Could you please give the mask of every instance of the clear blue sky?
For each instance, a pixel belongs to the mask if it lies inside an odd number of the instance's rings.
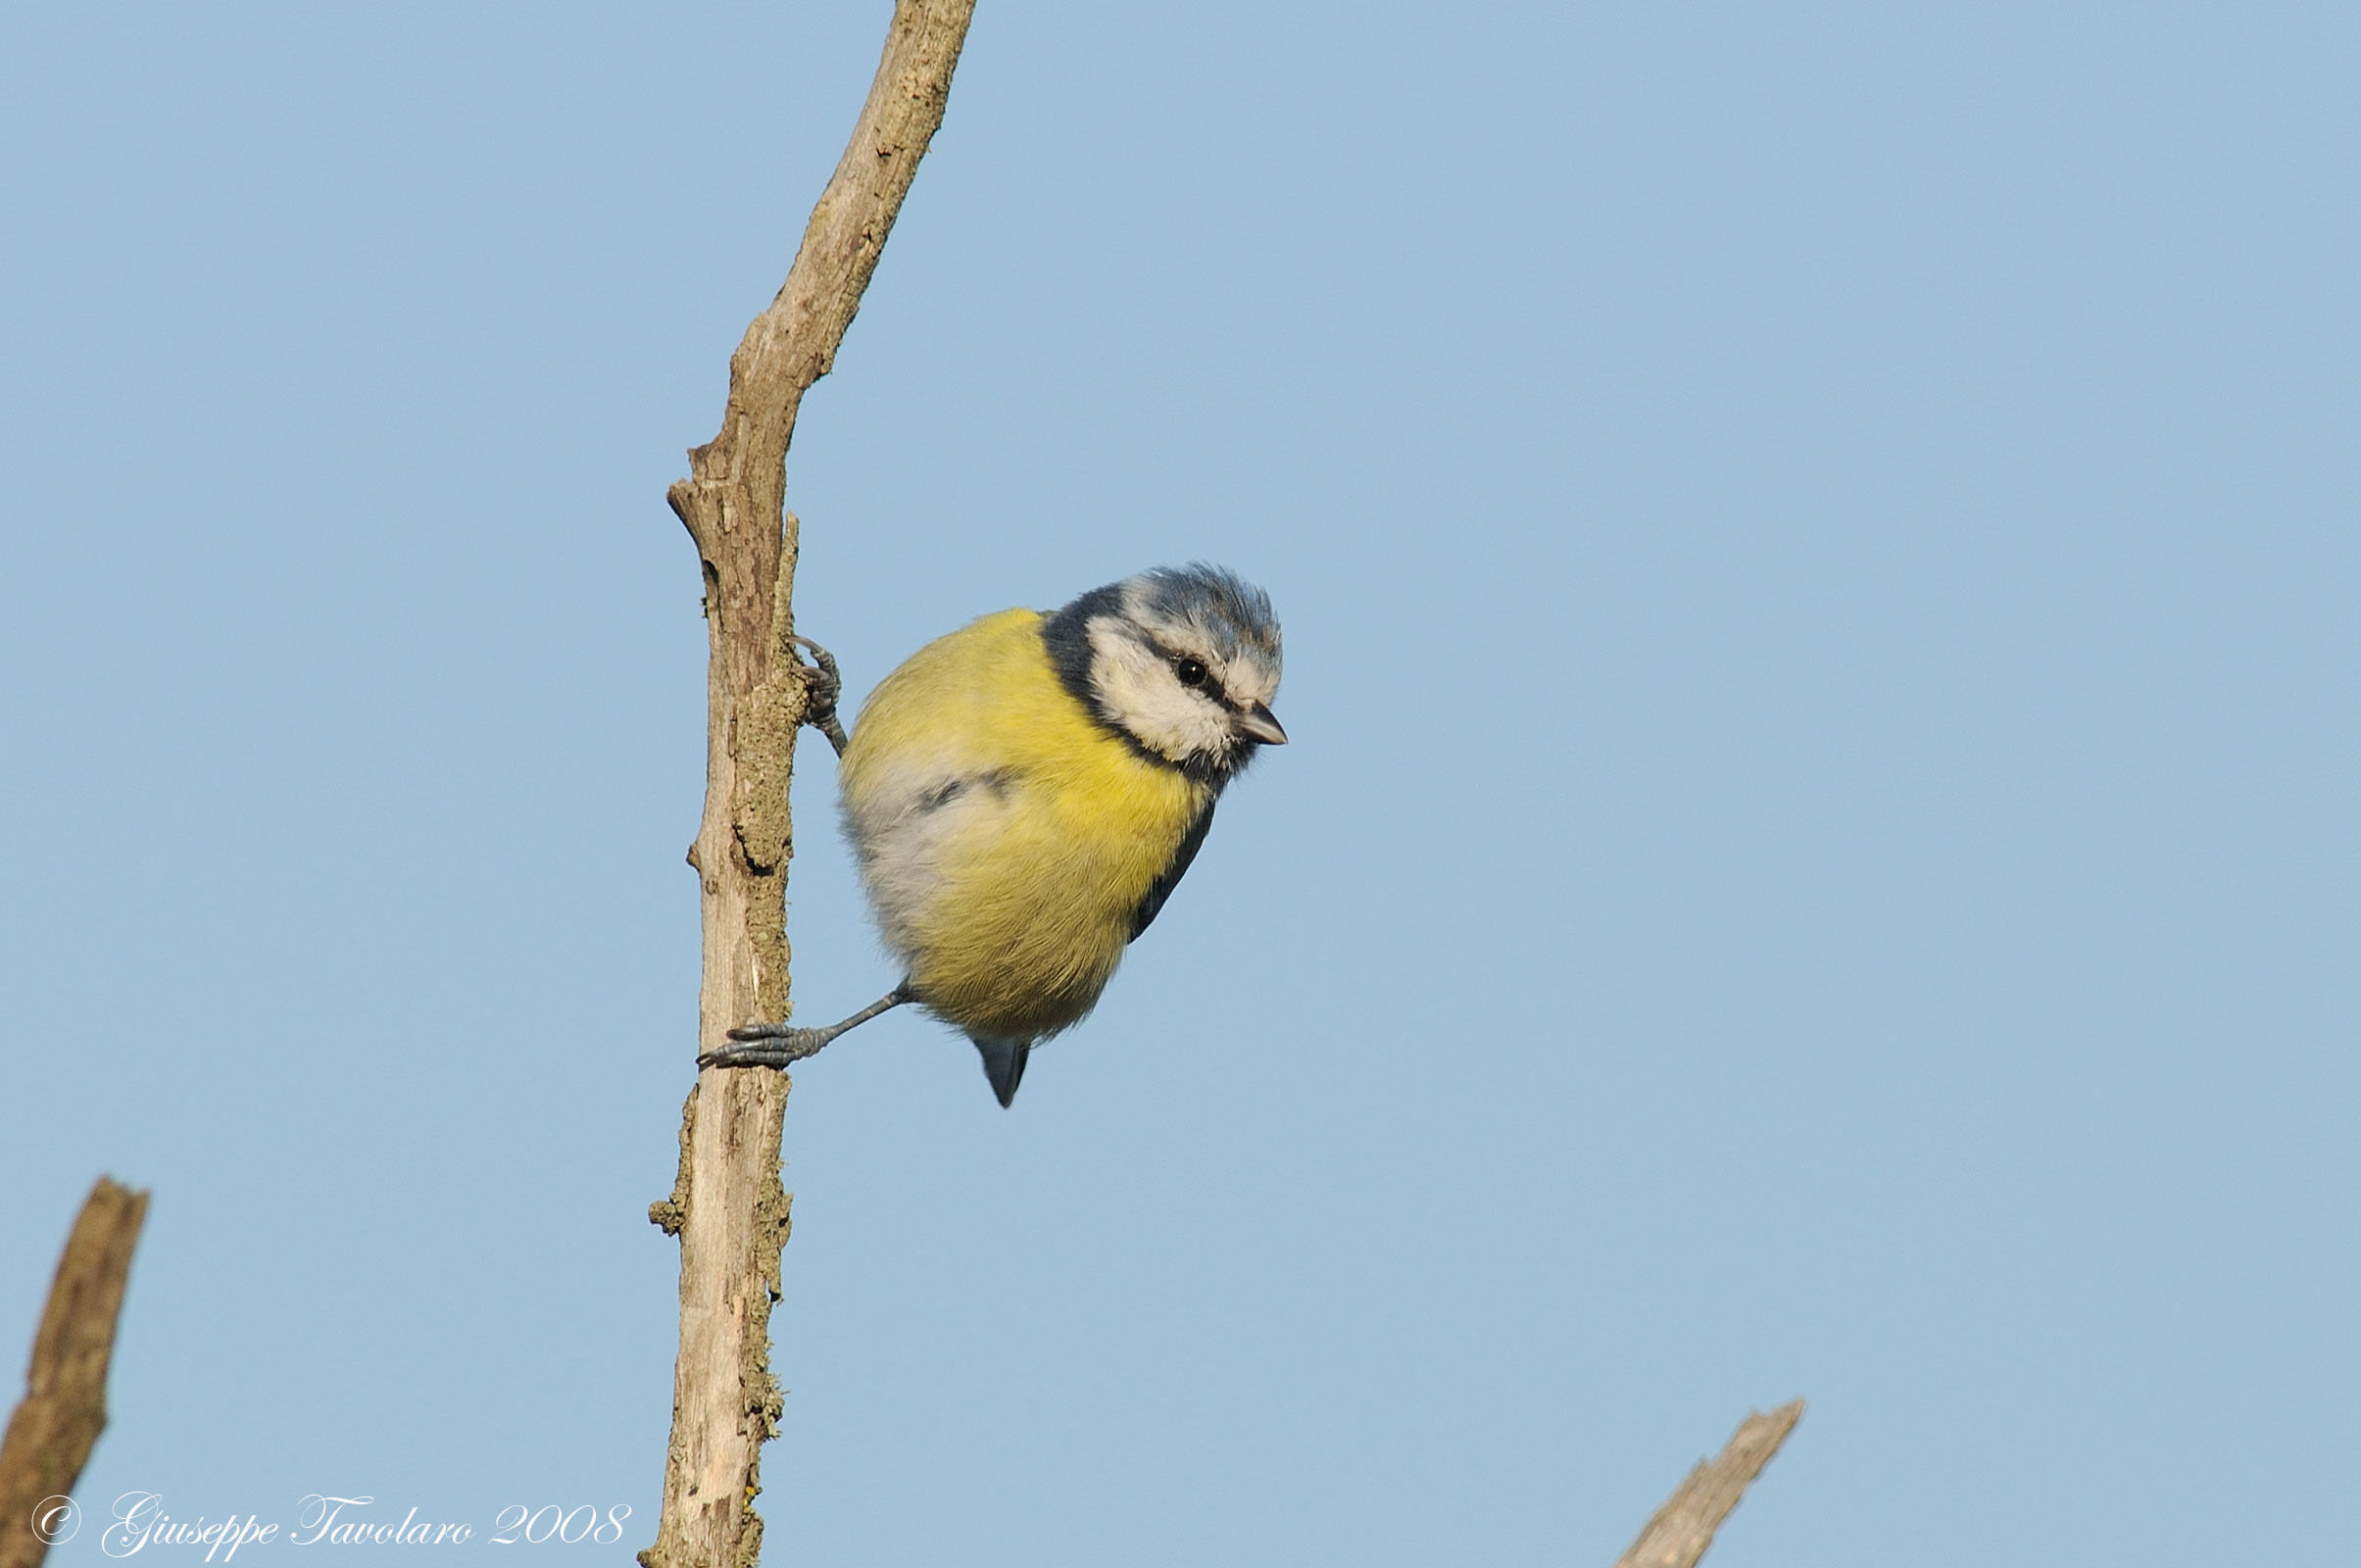
[[[2349,6],[985,5],[938,140],[833,376],[808,400],[789,479],[805,526],[801,624],[839,652],[856,696],[929,636],[1158,563],[1213,558],[1267,585],[1287,625],[1286,748],[1237,787],[1199,864],[1088,1024],[1038,1057],[1012,1113],[993,1105],[968,1047],[919,1015],[890,1016],[799,1072],[786,1136],[797,1216],[775,1326],[787,1412],[762,1501],[775,1564],[1604,1563],[1747,1408],[1808,1395],[1807,1420],[1723,1538],[1720,1565],[2312,1561],[2361,1460],[2358,815],[2361,566],[2361,22]],[[776,285],[872,71],[886,7],[882,6],[16,6],[0,24],[0,1371],[13,1376],[73,1206],[101,1170],[155,1191],[87,1500],[154,1489],[174,1514],[291,1516],[314,1491],[487,1526],[506,1503],[632,1505],[622,1546],[534,1549],[608,1562],[651,1540],[669,1402],[676,1250],[643,1216],[668,1188],[692,1045],[704,648],[694,555],[661,496],[718,419],[726,353]],[[861,920],[817,739],[806,743],[791,926],[806,1015],[836,1016],[894,979]]]

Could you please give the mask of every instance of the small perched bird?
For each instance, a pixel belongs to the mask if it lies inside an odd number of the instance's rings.
[[[914,1002],[971,1037],[1001,1105],[1011,1103],[1033,1046],[1080,1021],[1094,1006],[1130,942],[1148,930],[1198,854],[1223,788],[1262,748],[1288,739],[1270,708],[1281,678],[1281,635],[1266,595],[1225,569],[1202,564],[1151,570],[1092,591],[1050,614],[1019,609],[989,615],[919,650],[876,687],[839,750],[843,820],[882,940],[907,968],[904,982],[873,1005],[826,1029],[764,1022],[731,1030],[733,1046],[700,1058],[704,1066],[785,1066],[893,1006]],[[833,726],[833,699],[811,721]],[[814,650],[830,683],[834,661]]]

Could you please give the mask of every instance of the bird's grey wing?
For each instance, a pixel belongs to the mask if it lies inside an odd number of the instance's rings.
[[[1156,878],[1134,911],[1129,941],[1134,941],[1150,927],[1197,856],[1208,831],[1214,810],[1214,803],[1208,800],[1189,825],[1169,864]]]

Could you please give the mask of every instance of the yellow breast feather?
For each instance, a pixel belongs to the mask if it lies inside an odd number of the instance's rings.
[[[1145,758],[1103,726],[1058,680],[1042,639],[1039,613],[1017,609],[984,618],[922,649],[879,685],[862,710],[841,766],[845,815],[884,938],[907,964],[913,992],[932,1011],[979,1038],[1030,1041],[1067,1027],[1089,1012],[1118,963],[1144,899],[1176,859],[1212,799],[1211,787]]]

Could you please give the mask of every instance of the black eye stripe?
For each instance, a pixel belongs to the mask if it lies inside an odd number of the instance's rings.
[[[1152,643],[1156,650],[1174,670],[1177,677],[1185,687],[1205,693],[1225,704],[1227,697],[1221,682],[1216,678],[1208,662],[1196,655],[1173,649],[1160,643]],[[1197,681],[1187,679],[1184,668],[1194,664],[1202,673]]]

